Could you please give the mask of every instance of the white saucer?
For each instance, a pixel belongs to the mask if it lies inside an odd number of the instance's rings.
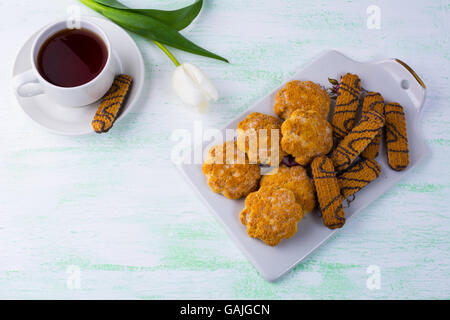
[[[72,108],[64,107],[52,101],[44,94],[33,97],[23,98],[16,95],[19,104],[24,111],[32,120],[54,133],[65,135],[83,135],[95,132],[91,126],[91,122],[100,102],[98,101],[88,106],[84,106],[77,108]],[[88,16],[90,17],[83,17],[101,27],[109,37],[112,47],[118,58],[122,74],[127,74],[133,76],[133,83],[125,104],[117,121],[123,118],[134,106],[142,90],[144,82],[144,65],[142,56],[137,46],[134,41],[127,32],[115,24],[106,19]],[[14,63],[13,76],[25,71],[31,68],[30,61],[30,52],[32,44],[40,29],[30,37],[21,48]]]

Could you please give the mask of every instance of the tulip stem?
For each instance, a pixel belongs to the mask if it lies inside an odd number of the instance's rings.
[[[180,64],[179,62],[166,47],[162,44],[156,41],[152,41],[172,60],[172,61],[177,67],[181,65]]]

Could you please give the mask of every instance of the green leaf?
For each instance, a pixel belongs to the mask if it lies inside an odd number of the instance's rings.
[[[119,9],[130,9],[130,8],[124,5],[118,1],[116,0],[93,0],[96,2],[103,5]]]
[[[203,0],[197,0],[192,4],[186,7],[171,11],[151,9],[136,9],[130,8],[124,5],[116,0],[93,0],[96,2],[103,5],[114,8],[118,9],[127,10],[148,16],[158,20],[166,24],[179,31],[186,27],[196,18],[199,13],[201,9],[203,4]]]
[[[183,36],[176,30],[169,26],[152,17],[137,13],[106,6],[98,3],[94,0],[79,0],[84,4],[125,28],[142,36],[187,52],[220,60],[225,62],[229,62],[226,59],[198,46]]]

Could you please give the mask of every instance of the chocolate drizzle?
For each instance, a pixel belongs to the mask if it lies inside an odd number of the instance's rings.
[[[409,154],[405,115],[402,106],[397,103],[391,103],[385,105],[386,127],[386,141],[389,164],[391,168],[397,171],[400,171],[406,168],[409,164]]]
[[[369,92],[364,99],[363,109],[360,121],[343,139],[337,146],[333,152],[331,157],[334,163],[335,168],[339,171],[344,170],[353,163],[356,158],[361,154],[372,141],[381,131],[385,123],[385,119],[383,114],[384,104],[382,96],[378,93]]]
[[[381,168],[375,160],[367,159],[358,162],[343,173],[338,176],[338,180],[341,190],[341,194],[346,198],[347,198],[360,190],[369,183],[379,177],[381,170]]]
[[[311,165],[314,183],[316,188],[317,195],[319,202],[323,220],[326,226],[331,229],[341,227],[345,222],[344,212],[342,204],[343,200],[340,190],[338,182],[336,178],[336,173],[333,167],[331,160],[324,155],[313,160]]]
[[[336,141],[340,141],[342,139],[352,130],[356,120],[356,115],[359,103],[360,83],[360,79],[354,74],[347,73],[341,77],[338,94],[336,99],[336,103],[332,121],[333,135]]]
[[[132,81],[131,77],[127,75],[119,75],[116,76],[112,85],[108,91],[103,98],[101,103],[92,121],[92,125],[94,129],[97,133],[101,133],[106,132],[111,128],[119,113],[123,103]]]

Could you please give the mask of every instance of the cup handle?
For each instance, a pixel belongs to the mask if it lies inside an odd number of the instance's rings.
[[[32,69],[31,69],[13,77],[12,82],[13,87],[16,93],[21,97],[29,97],[41,94],[45,93],[44,92],[42,85],[39,83],[37,78]]]

